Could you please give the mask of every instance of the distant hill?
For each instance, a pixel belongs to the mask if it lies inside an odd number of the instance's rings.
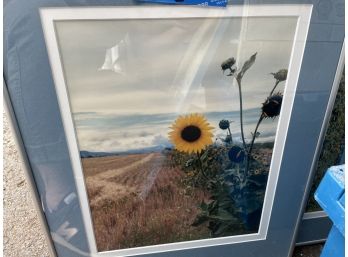
[[[102,157],[113,156],[131,154],[138,154],[154,152],[160,152],[169,147],[165,146],[159,145],[161,146],[146,147],[148,148],[138,149],[134,149],[126,151],[114,152],[96,152],[81,150],[80,153],[80,157],[83,158],[89,158]]]
[[[84,150],[80,151],[80,156],[81,158],[85,158],[102,157],[116,155],[118,154],[107,152],[97,152],[83,151]]]

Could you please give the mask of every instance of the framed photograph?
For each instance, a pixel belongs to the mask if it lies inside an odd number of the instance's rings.
[[[327,19],[327,24],[337,24],[337,34],[330,46],[316,40],[318,27],[313,25],[313,10],[317,10],[316,4],[294,3],[268,4],[266,0],[263,4],[236,4],[223,9],[181,6],[74,6],[66,7],[38,6],[41,26],[40,42],[44,47],[43,55],[45,66],[44,74],[50,78],[48,94],[30,95],[31,100],[39,96],[48,98],[32,104],[43,111],[44,123],[49,127],[35,126],[32,132],[44,129],[47,141],[36,146],[23,139],[48,226],[57,256],[185,256],[234,256],[250,256],[288,256],[291,252],[304,203],[313,163],[318,151],[317,146],[334,82],[343,40],[343,33],[336,16]],[[9,99],[16,97],[8,81]],[[318,62],[318,52],[322,52],[320,68],[312,65]],[[29,131],[22,136],[30,138],[34,135]],[[45,85],[40,81],[35,92]],[[318,76],[324,67],[327,73]],[[27,125],[19,121],[18,127]],[[12,108],[16,113],[16,102]],[[49,144],[50,137],[56,138]]]
[[[311,7],[285,6],[262,7],[249,6],[247,14],[243,16],[243,7],[231,7],[221,10],[164,7],[57,9],[41,10],[44,29],[60,107],[76,178],[85,178],[76,182],[90,246],[95,252],[112,251],[111,255],[127,255],[246,241],[266,238],[281,161],[308,29],[311,11]]]

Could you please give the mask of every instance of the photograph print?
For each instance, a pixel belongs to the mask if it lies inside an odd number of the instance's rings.
[[[75,129],[88,198],[94,233],[98,251],[105,251],[224,237],[258,232],[275,140],[297,25],[297,17],[276,17],[181,18],[175,19],[66,20],[55,22],[56,35]]]

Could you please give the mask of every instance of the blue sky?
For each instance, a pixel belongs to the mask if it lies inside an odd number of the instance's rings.
[[[238,137],[239,127],[237,111],[239,107],[238,90],[231,77],[223,76],[220,66],[222,61],[232,56],[238,59],[238,67],[254,53],[259,52],[254,66],[248,71],[243,80],[243,95],[245,111],[249,109],[247,132],[248,136],[257,121],[260,107],[274,84],[274,80],[269,73],[288,67],[297,20],[291,17],[266,18],[249,18],[243,22],[242,18],[216,19],[190,19],[153,21],[155,20],[121,21],[71,21],[57,22],[56,27],[71,105],[74,116],[76,130],[81,150],[100,151],[120,151],[145,147],[161,144],[166,144],[168,128],[178,115],[191,112],[207,113],[211,123],[216,123],[221,116],[233,117],[236,121],[233,125],[234,134]],[[117,44],[120,46],[119,64],[122,69],[122,75],[109,70],[100,71],[107,50]],[[276,129],[277,120],[264,123],[264,137],[271,141]],[[283,90],[285,84],[281,84],[278,90]],[[242,21],[246,29],[241,32]],[[216,135],[221,133],[216,129]]]

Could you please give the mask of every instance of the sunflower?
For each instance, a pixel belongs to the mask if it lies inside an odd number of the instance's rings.
[[[171,127],[172,131],[169,132],[170,141],[174,144],[176,149],[183,152],[190,153],[199,153],[204,150],[206,146],[213,143],[212,139],[213,135],[211,132],[212,128],[203,115],[199,114],[189,114],[191,115],[179,116],[176,120]]]
[[[233,58],[229,58],[222,63],[221,66],[221,67],[223,71],[224,74],[225,70],[230,70],[230,74],[226,75],[228,76],[232,76],[236,70],[236,67],[234,66],[236,62],[236,60],[232,57]]]
[[[271,73],[274,77],[275,79],[279,81],[279,82],[284,81],[287,79],[287,75],[288,71],[287,69],[283,69],[279,70],[279,71],[275,73]]]
[[[241,147],[237,146],[233,146],[228,152],[228,156],[231,161],[237,163],[239,163],[243,161],[245,157],[245,153]]]
[[[266,100],[263,104],[262,108],[262,112],[264,116],[264,117],[273,118],[277,117],[280,113],[281,108],[282,104],[283,95],[280,93],[276,93],[266,99]]]
[[[229,128],[230,126],[230,122],[227,120],[221,120],[219,123],[219,125],[220,129],[225,130]]]

